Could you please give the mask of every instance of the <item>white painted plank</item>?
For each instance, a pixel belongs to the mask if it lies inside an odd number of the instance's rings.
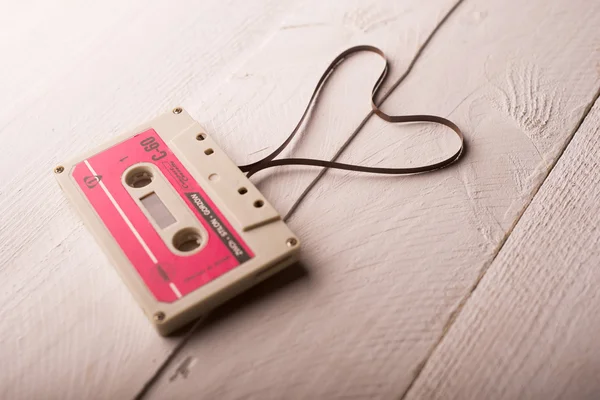
[[[47,3],[42,1],[12,2],[4,6],[1,15],[0,51],[3,65],[0,77],[0,140],[3,149],[0,161],[0,298],[4,323],[0,329],[0,399],[57,398],[131,398],[156,369],[177,340],[158,338],[110,265],[62,194],[51,173],[53,166],[173,106],[196,90],[195,85],[208,89],[229,74],[276,27],[291,1],[232,1],[225,3],[217,1],[128,1],[80,2],[66,1]]]
[[[409,394],[408,399],[479,399],[483,398],[506,399],[596,399],[600,397],[600,349],[597,342],[600,329],[600,298],[597,291],[600,286],[600,236],[597,229],[600,224],[600,137],[600,102],[594,107],[519,222],[464,309],[429,361]]]
[[[199,93],[207,99],[216,98],[221,81],[229,79],[262,42],[268,40],[274,29],[297,29],[286,25],[303,16],[296,11],[293,18],[282,18],[287,6],[284,2],[232,3],[225,6],[216,2],[198,6],[189,2],[177,6],[164,2],[137,3],[123,9],[114,3],[73,9],[66,3],[49,11],[40,4],[11,5],[6,20],[19,19],[19,15],[28,14],[30,25],[11,24],[14,34],[5,36],[2,45],[11,62],[1,86],[8,89],[5,99],[12,106],[4,109],[0,123],[2,138],[12,150],[2,160],[0,253],[3,281],[8,289],[2,293],[8,321],[1,342],[2,354],[8,354],[11,360],[2,376],[2,396],[10,398],[30,398],[59,392],[64,398],[132,396],[157,367],[176,341],[158,338],[145,320],[110,266],[63,197],[50,172],[56,162],[85,150],[175,104],[194,104]],[[321,15],[323,25],[332,25],[330,40],[322,51],[323,57],[313,56],[309,48],[299,55],[315,61],[309,72],[302,66],[291,65],[307,84],[313,84],[327,61],[350,43],[344,38],[367,29],[388,17],[375,8],[375,15],[365,17],[351,12],[342,18],[344,32],[339,32],[331,16],[340,17],[325,7]],[[294,87],[284,86],[290,78],[282,76],[274,80],[292,96]],[[241,143],[240,138],[248,138],[244,130],[238,130],[228,143]],[[231,106],[212,110],[220,115],[237,115]],[[348,130],[356,123],[348,119],[346,126],[335,120],[335,127]],[[366,68],[375,78],[379,63]],[[203,122],[203,106],[201,102],[195,113]],[[282,126],[289,122],[289,114],[277,119]],[[300,30],[294,40],[299,43],[303,34]],[[241,94],[252,93],[248,88],[242,88]],[[290,84],[298,83],[292,74]],[[372,84],[364,80],[365,88]]]
[[[455,167],[431,174],[399,178],[361,176],[354,173],[330,172],[290,222],[304,242],[304,260],[309,276],[207,327],[190,341],[152,392],[150,398],[344,398],[394,398],[407,389],[419,367],[442,334],[449,319],[491,261],[503,239],[561,151],[600,84],[596,62],[598,56],[596,27],[600,21],[600,7],[585,1],[470,1],[462,7],[416,68],[412,76],[383,107],[400,113],[427,112],[449,115],[465,129],[470,147],[465,160]],[[366,63],[347,67],[333,85],[307,136],[295,147],[296,155],[328,156],[349,132],[336,126],[356,116],[350,103],[362,102],[368,111],[366,77],[376,77],[376,66]],[[445,138],[436,138],[430,129],[391,127],[373,119],[343,160],[384,165],[421,163],[452,143]],[[241,126],[258,133],[292,109],[301,109],[301,104],[291,104],[280,94],[286,87],[267,92],[270,100],[251,100],[239,114],[213,117],[212,131],[226,131],[224,142]],[[269,85],[269,80],[251,75],[267,64],[274,72],[285,43],[302,43],[304,48],[322,49],[321,27],[318,12],[293,24],[315,27],[295,40],[277,33],[240,71],[249,86]],[[257,177],[268,196],[284,211],[315,173],[296,170]],[[408,54],[410,30],[416,20],[407,13],[406,18],[389,23],[378,32],[359,34],[361,41],[378,44],[393,54]],[[215,99],[215,107],[237,103],[241,81],[225,83],[220,90],[226,100]],[[284,136],[278,125],[273,135],[250,140],[258,151],[266,139],[271,147]],[[393,7],[384,1],[358,7],[357,15],[369,13],[368,6]],[[245,151],[230,141],[223,146],[240,158]],[[421,14],[426,19],[440,16],[443,8]],[[186,378],[176,371],[183,365],[193,364]],[[337,20],[348,11],[340,5]],[[433,22],[419,22],[418,26],[432,27]]]

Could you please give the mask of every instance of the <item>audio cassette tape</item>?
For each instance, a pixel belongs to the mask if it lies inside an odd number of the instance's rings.
[[[61,187],[80,213],[86,224],[160,334],[165,335],[201,316],[225,301],[296,261],[300,244],[278,213],[198,123],[179,107],[90,152],[55,168],[54,172]]]

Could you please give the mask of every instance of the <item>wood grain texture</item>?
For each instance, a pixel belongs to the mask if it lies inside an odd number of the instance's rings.
[[[135,394],[179,340],[158,338],[60,191],[50,172],[54,165],[176,105],[182,105],[218,139],[221,146],[240,164],[259,157],[280,143],[295,123],[321,71],[338,52],[357,43],[380,45],[391,57],[394,78],[400,75],[415,49],[454,1],[350,2],[242,0],[193,2],[135,1],[91,4],[62,1],[51,5],[35,0],[10,4],[1,17],[0,53],[6,60],[0,80],[0,139],[8,150],[0,160],[0,300],[4,304],[0,332],[1,369],[0,394],[1,398],[129,398]],[[385,110],[447,114],[465,129],[471,147],[463,164],[429,175],[390,179],[337,172],[329,173],[294,216],[290,226],[304,239],[304,264],[309,274],[283,286],[286,275],[260,287],[196,335],[150,394],[155,398],[395,397],[409,385],[414,373],[441,335],[447,320],[491,260],[496,249],[562,149],[598,86],[596,27],[600,21],[598,6],[585,1],[468,0],[432,45],[410,79],[386,102]],[[329,83],[307,129],[311,133],[295,143],[293,154],[328,157],[369,111],[368,94],[381,66],[372,56],[354,56]],[[421,126],[400,128],[372,120],[343,160],[353,162],[416,164],[427,161],[454,144],[448,137]],[[284,212],[318,171],[290,168],[263,173],[254,180],[279,210]]]
[[[600,297],[598,291],[600,284],[600,171],[600,104],[598,101],[526,211],[470,300],[432,357],[409,393],[408,399],[518,399],[600,399],[600,351],[598,337],[600,330]]]
[[[455,167],[433,174],[393,179],[331,171],[289,222],[304,241],[304,262],[310,276],[209,325],[190,341],[155,388],[150,398],[317,398],[393,398],[404,392],[440,337],[450,319],[494,257],[501,243],[560,153],[593,98],[600,81],[595,61],[598,55],[595,27],[600,21],[600,9],[583,2],[469,1],[462,7],[424,57],[404,86],[398,89],[383,108],[404,113],[429,112],[450,116],[466,130],[470,148],[465,160]],[[386,166],[394,162],[414,165],[450,147],[453,142],[426,127],[393,127],[373,119],[342,160]],[[339,121],[319,127],[334,118],[355,118],[350,105],[337,112],[342,97],[363,102],[367,112],[365,79],[369,66],[349,64],[330,88],[307,135],[296,144],[295,155],[328,156],[349,132],[337,128]],[[283,211],[315,172],[295,169],[256,177],[263,189]],[[276,33],[247,68],[252,72],[272,51],[284,52],[282,44],[291,40]],[[407,22],[389,22],[385,31],[368,42],[390,37],[393,30],[401,39]],[[293,24],[305,26],[319,23],[318,16],[308,16]],[[241,125],[263,117],[237,115]],[[385,48],[400,49],[408,45],[401,40]],[[310,49],[311,35],[302,36],[302,45]],[[236,85],[222,87],[222,93],[235,93]],[[184,364],[187,376],[177,373]],[[336,84],[344,85],[340,96]],[[265,111],[267,117],[278,113]]]

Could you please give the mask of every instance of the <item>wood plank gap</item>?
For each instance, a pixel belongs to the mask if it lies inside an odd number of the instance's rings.
[[[462,299],[457,307],[450,315],[437,342],[432,347],[422,362],[418,364],[412,380],[407,387],[402,393],[399,399],[404,400],[419,377],[430,359],[444,339],[466,304],[470,299],[485,275],[519,222],[527,209],[554,168],[581,127],[593,107],[600,97],[600,86],[596,92],[592,100],[587,106],[571,134],[567,139],[566,143],[560,151],[560,153],[554,160],[547,172],[545,176],[534,190],[528,201],[522,209],[517,217],[495,250],[492,258],[485,264],[468,294]]]

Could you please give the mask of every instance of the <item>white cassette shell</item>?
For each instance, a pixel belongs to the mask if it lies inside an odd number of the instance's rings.
[[[279,214],[198,123],[183,110],[177,109],[178,113],[174,112],[165,113],[153,120],[109,141],[95,150],[64,163],[55,169],[55,175],[62,189],[78,211],[89,229],[105,252],[149,319],[155,326],[160,334],[166,335],[207,313],[212,309],[238,294],[297,261],[300,244],[297,238],[282,220]],[[253,253],[252,257],[207,283],[171,302],[158,301],[121,246],[73,177],[74,167],[84,162],[93,170],[92,166],[86,161],[112,147],[149,129],[153,129],[187,170],[191,176],[216,206],[230,226]],[[157,232],[174,253],[179,253],[173,238],[182,226],[189,226],[191,232],[206,236],[205,228],[200,225],[188,206],[171,190],[166,179],[157,179],[153,182],[152,193],[156,192],[177,224],[165,227],[170,221],[163,223],[149,218]],[[147,216],[148,212],[143,205],[145,193],[134,188],[127,188]],[[204,251],[203,243],[199,243],[196,253]],[[125,186],[127,173],[120,177]],[[113,198],[113,205],[118,208],[118,202]],[[103,184],[97,190],[106,190]],[[123,218],[127,219],[127,214],[122,212]],[[139,166],[133,165],[127,171]]]

